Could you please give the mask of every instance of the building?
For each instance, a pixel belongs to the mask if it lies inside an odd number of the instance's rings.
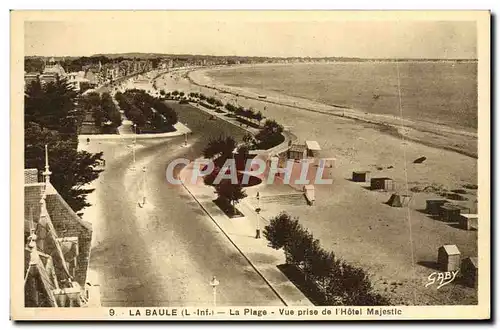
[[[393,193],[389,199],[386,203],[386,204],[391,206],[394,207],[407,207],[409,204],[412,198],[410,195],[403,194]]]
[[[47,64],[46,64],[42,74],[41,74],[39,78],[42,84],[48,83],[50,82],[54,82],[58,79],[61,79],[66,77],[66,73],[63,67],[52,58],[51,58]]]
[[[459,222],[460,228],[467,230],[473,230],[473,229],[477,230],[478,228],[478,215],[476,214],[461,214],[459,217]]]
[[[84,70],[85,74],[84,73],[84,78],[88,81],[90,85],[95,86],[99,85],[100,83],[100,78],[98,69],[94,67],[89,67]]]
[[[448,222],[459,222],[461,214],[462,213],[464,212],[465,208],[459,205],[458,205],[451,203],[446,203],[442,205],[441,205],[439,209],[439,216],[441,220]]]
[[[88,85],[86,86],[90,86],[90,82],[89,80],[85,78],[85,73],[84,71],[81,71],[77,72],[71,72],[67,74],[67,80],[70,85],[77,91],[81,91],[83,86],[84,87],[86,83]]]
[[[460,269],[460,258],[461,254],[456,245],[442,245],[438,250],[438,258],[437,262],[439,267],[442,271],[455,271]]]
[[[289,149],[288,152],[288,159],[292,159],[297,160],[305,159],[307,156],[307,149],[306,145],[296,144],[292,144]]]
[[[40,73],[38,72],[31,72],[29,73],[25,73],[24,78],[25,82],[25,86],[27,86],[33,82],[38,80],[40,76]]]
[[[318,157],[321,150],[321,149],[318,142],[316,141],[305,141],[307,152],[307,156],[310,157]]]
[[[445,199],[434,199],[430,200],[427,200],[426,203],[426,210],[425,208],[426,213],[433,215],[439,215],[441,206],[447,203],[448,201]]]
[[[91,224],[82,220],[69,206],[50,183],[50,173],[47,157],[47,147],[45,171],[42,173],[45,178],[43,182],[38,182],[38,169],[25,169],[24,199],[25,215],[24,223],[25,251],[25,307],[66,307],[89,306],[90,291],[92,291],[93,301],[100,301],[99,297],[95,297],[97,288],[87,283],[87,273],[89,261],[92,232]]]
[[[478,258],[476,257],[468,257],[463,260],[461,264],[461,273],[463,281],[468,285],[468,286],[477,288],[478,280]]]
[[[390,178],[386,177],[382,177],[378,178],[372,178],[370,182],[370,189],[373,190],[380,190],[391,191],[395,190],[395,185],[394,181]]]
[[[371,171],[353,171],[352,174],[352,181],[357,182],[366,182],[369,180],[370,172]]]

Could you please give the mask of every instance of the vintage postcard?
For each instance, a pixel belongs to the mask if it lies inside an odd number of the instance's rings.
[[[18,320],[344,320],[490,319],[490,11],[11,11],[11,201],[11,319]]]

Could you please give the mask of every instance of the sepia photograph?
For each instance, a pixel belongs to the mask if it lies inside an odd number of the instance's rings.
[[[490,319],[490,11],[11,11],[11,317],[15,320],[99,319],[103,320],[289,320]]]

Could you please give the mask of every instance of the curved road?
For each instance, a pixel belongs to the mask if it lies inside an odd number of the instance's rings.
[[[101,283],[101,298],[103,306],[211,306],[213,302],[213,293],[208,281],[215,274],[220,282],[217,291],[217,305],[283,305],[266,284],[223,235],[211,220],[181,186],[167,184],[165,177],[166,166],[173,158],[182,157],[190,159],[198,158],[210,138],[226,133],[240,140],[244,133],[240,129],[220,120],[212,121],[207,114],[188,105],[173,104],[179,116],[179,120],[192,129],[188,147],[182,147],[184,137],[173,138],[169,140],[144,142],[136,154],[138,171],[131,171],[132,158],[130,153],[107,160],[106,171],[101,174],[101,183],[97,189],[97,207],[105,208],[96,234],[98,244],[92,249],[90,266],[98,275]],[[147,199],[146,208],[140,208],[137,202],[142,198],[143,176],[141,166],[147,166],[146,194]],[[118,141],[111,148],[124,148],[124,144]]]

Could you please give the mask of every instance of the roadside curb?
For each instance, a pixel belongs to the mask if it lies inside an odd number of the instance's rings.
[[[141,140],[145,139],[166,138],[181,136],[185,134],[191,133],[191,130],[181,123],[178,123],[173,126],[177,126],[177,131],[173,132],[163,133],[139,134],[92,134],[78,135],[78,139],[105,140],[113,140],[132,139]]]
[[[286,306],[291,306],[286,300],[277,290],[274,286],[264,275],[257,267],[245,254],[231,238],[226,232],[223,228],[218,222],[203,205],[189,189],[184,183],[181,177],[181,174],[185,168],[185,167],[179,172],[179,179],[182,185],[185,189],[193,198],[214,223],[221,231],[224,235],[257,273],[263,279],[273,292],[282,302]]]

